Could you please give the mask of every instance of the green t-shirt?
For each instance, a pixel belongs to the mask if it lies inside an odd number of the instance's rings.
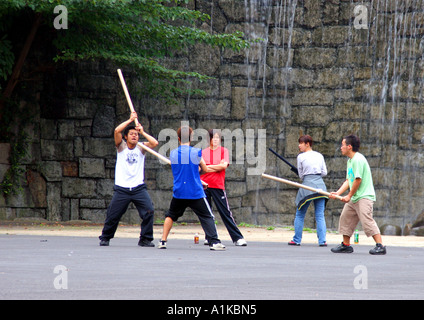
[[[362,180],[360,185],[358,189],[351,199],[354,203],[363,198],[369,199],[376,202],[376,198],[375,191],[373,185],[373,181],[370,168],[368,163],[365,157],[360,153],[356,152],[352,159],[347,160],[347,174],[346,179],[348,179],[349,185],[350,190],[353,183],[356,178],[361,178]]]

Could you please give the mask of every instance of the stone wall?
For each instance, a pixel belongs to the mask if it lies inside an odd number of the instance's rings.
[[[388,224],[402,228],[413,223],[424,207],[424,166],[423,145],[424,141],[423,86],[424,69],[423,52],[424,44],[423,1],[380,0],[376,1],[313,0],[261,1],[216,0],[210,1],[190,1],[189,7],[211,14],[211,22],[199,26],[204,29],[220,32],[244,31],[247,37],[264,39],[244,52],[236,53],[227,50],[209,49],[201,45],[194,46],[187,55],[163,62],[173,67],[195,70],[216,78],[205,83],[192,83],[206,91],[206,95],[185,97],[180,104],[168,105],[153,99],[138,98],[135,93],[139,82],[131,76],[130,70],[124,70],[135,107],[147,132],[157,137],[167,128],[177,130],[182,120],[188,120],[193,128],[240,130],[246,139],[248,128],[257,136],[254,142],[256,155],[264,151],[267,157],[259,164],[246,159],[241,163],[236,162],[237,154],[233,153],[233,162],[227,171],[226,188],[232,210],[237,222],[265,225],[293,225],[296,189],[248,173],[249,168],[264,166],[266,173],[299,181],[286,165],[267,150],[270,146],[296,165],[297,141],[300,134],[310,134],[315,140],[314,150],[324,154],[329,172],[325,180],[329,190],[335,190],[344,182],[346,162],[339,149],[342,137],[353,132],[360,135],[362,142],[361,152],[367,157],[372,169],[377,195],[374,214],[380,226]],[[114,127],[129,116],[128,106],[117,76],[116,67],[103,62],[61,65],[52,72],[42,74],[36,83],[19,90],[22,95],[21,107],[35,110],[35,121],[24,128],[31,136],[30,154],[23,164],[26,172],[24,191],[19,195],[0,198],[0,218],[9,220],[24,217],[37,217],[53,221],[84,220],[102,222],[113,191],[115,153],[112,135]],[[156,219],[162,219],[172,196],[172,175],[170,169],[149,154],[146,161],[146,181],[156,208]],[[337,229],[342,203],[329,200],[326,211],[327,227]],[[355,7],[360,4],[366,7],[367,29],[357,29]],[[139,221],[136,210],[132,206],[123,221],[135,223]],[[306,226],[314,227],[312,208],[306,218]],[[260,129],[266,130],[266,139],[258,139]],[[196,220],[191,212],[184,217],[187,221]],[[8,164],[2,155],[2,173]],[[161,140],[159,148],[167,142]]]

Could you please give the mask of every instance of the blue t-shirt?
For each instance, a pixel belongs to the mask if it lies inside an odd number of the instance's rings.
[[[201,149],[190,147],[192,146],[182,145],[176,149],[172,150],[170,154],[171,166],[173,174],[173,197],[180,199],[197,199],[206,198],[200,178],[199,169],[199,165],[202,155]]]

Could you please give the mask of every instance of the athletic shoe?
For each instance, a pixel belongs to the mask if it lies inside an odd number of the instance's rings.
[[[318,245],[321,247],[327,247],[327,243],[325,242]]]
[[[101,240],[99,245],[102,246],[109,246],[109,240]]]
[[[204,240],[204,245],[209,245],[209,244],[208,240]]]
[[[241,238],[234,242],[235,246],[247,246],[247,243],[245,239],[243,238]]]
[[[144,247],[155,247],[155,246],[150,240],[144,239],[140,239],[138,243],[139,246]]]
[[[331,249],[332,252],[335,253],[352,253],[354,251],[352,246],[349,245],[347,246],[342,242],[339,246]]]
[[[226,249],[225,245],[221,244],[223,243],[214,243],[214,244],[210,246],[210,250],[221,251],[227,250]]]
[[[385,255],[386,253],[386,247],[379,243],[377,243],[375,247],[369,251],[370,254],[375,255]]]
[[[300,244],[295,242],[292,240],[289,242],[288,241],[288,245],[293,246],[300,246]]]
[[[163,240],[159,241],[159,242],[157,246],[158,249],[166,249],[167,247],[167,242]]]

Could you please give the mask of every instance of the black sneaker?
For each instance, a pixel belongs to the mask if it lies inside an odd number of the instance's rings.
[[[144,239],[140,239],[138,243],[139,246],[144,247],[155,247],[155,246],[150,240]]]
[[[102,246],[109,246],[109,240],[104,240],[102,238],[99,245]]]
[[[375,255],[385,255],[386,253],[386,247],[379,243],[377,243],[375,247],[369,251],[370,254]]]
[[[349,245],[347,246],[342,242],[339,246],[331,249],[332,252],[335,253],[352,253],[354,251],[352,246]]]

